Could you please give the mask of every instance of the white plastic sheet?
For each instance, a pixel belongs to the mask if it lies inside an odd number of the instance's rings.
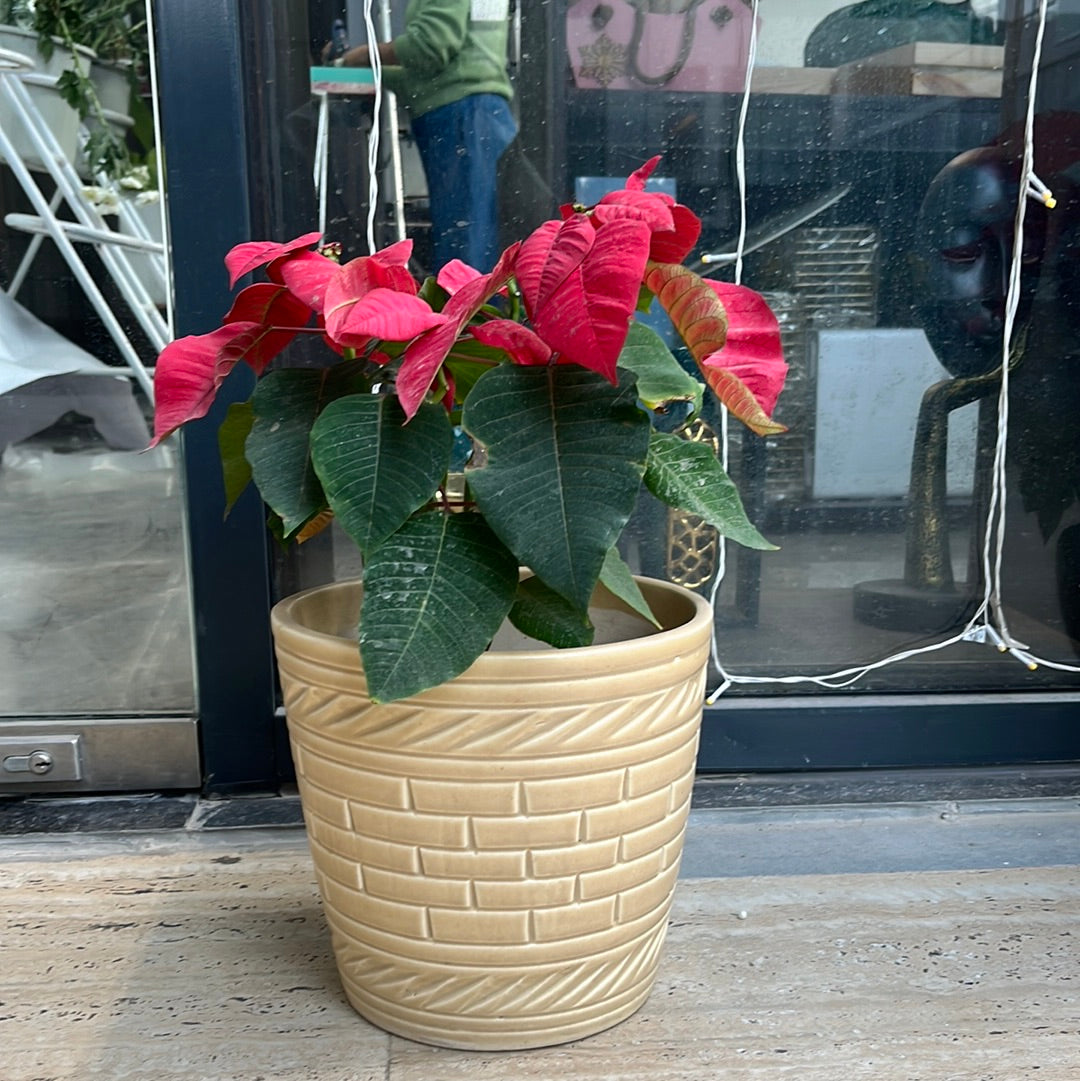
[[[9,296],[0,291],[0,447],[23,440],[50,426],[67,412],[74,411],[90,418],[105,441],[115,449],[141,449],[149,442],[149,430],[129,379],[122,375],[111,376],[109,367],[38,319]]]

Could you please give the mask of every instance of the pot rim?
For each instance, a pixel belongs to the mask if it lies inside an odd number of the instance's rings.
[[[510,669],[519,675],[527,668],[529,682],[573,675],[577,672],[595,671],[600,666],[609,673],[634,671],[645,657],[662,648],[677,656],[702,649],[711,637],[712,607],[706,599],[686,587],[659,579],[635,575],[635,580],[652,603],[666,599],[666,609],[682,606],[685,616],[649,634],[606,643],[566,648],[540,647],[534,650],[489,650],[481,655],[464,674],[471,680],[497,679]],[[343,667],[354,667],[358,653],[356,637],[318,629],[303,621],[304,608],[318,607],[317,600],[327,594],[361,590],[361,580],[351,579],[309,588],[278,601],[271,610],[271,624],[275,638],[296,648],[305,642],[317,645],[328,662]],[[622,607],[622,603],[611,597],[614,606]]]

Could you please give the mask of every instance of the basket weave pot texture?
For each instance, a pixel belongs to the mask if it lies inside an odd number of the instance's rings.
[[[360,585],[343,582],[297,594],[275,606],[272,623],[306,826],[340,975],[349,1001],[362,1016],[391,1032],[427,1043],[469,1049],[516,1049],[556,1044],[596,1033],[630,1016],[652,988],[679,865],[695,767],[711,621],[707,602],[680,586],[638,579],[664,629],[644,637],[581,649],[487,652],[461,677],[410,699],[375,706],[367,697],[355,639]],[[619,606],[605,593],[598,606]]]

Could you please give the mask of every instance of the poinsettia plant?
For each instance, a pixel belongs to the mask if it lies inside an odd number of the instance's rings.
[[[739,420],[761,435],[783,430],[771,417],[786,371],[776,319],[761,296],[740,286],[704,280],[682,265],[700,237],[700,219],[669,196],[645,190],[655,157],[592,208],[572,206],[505,251],[489,274],[455,261],[420,285],[409,272],[410,241],[345,262],[313,232],[288,243],[244,243],[225,256],[232,283],[264,267],[267,280],[242,288],[219,329],[169,343],[156,364],[155,443],[208,411],[218,388],[235,365],[243,361],[259,375],[249,401],[231,405],[219,433],[229,505],[253,479],[282,541],[303,541],[335,517],[362,552],[364,589],[357,637],[371,697],[385,702],[417,693],[460,674],[482,653],[506,618],[534,638],[562,647],[588,645],[594,634],[587,606],[599,581],[649,619],[651,614],[616,546],[643,486],[668,505],[699,515],[731,539],[755,548],[772,548],[747,519],[734,485],[710,448],[653,423],[677,406],[691,417],[702,407],[704,387],[680,365],[659,336],[634,318],[635,312],[659,302],[683,339],[704,382]],[[300,335],[318,335],[330,349],[328,366],[318,369],[269,365]],[[447,482],[455,447],[465,437],[474,449],[463,493],[452,498]]]

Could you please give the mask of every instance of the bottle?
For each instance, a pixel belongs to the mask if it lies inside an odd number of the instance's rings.
[[[341,18],[333,20],[330,39],[330,49],[326,59],[331,62],[341,57],[349,48],[346,26]]]

